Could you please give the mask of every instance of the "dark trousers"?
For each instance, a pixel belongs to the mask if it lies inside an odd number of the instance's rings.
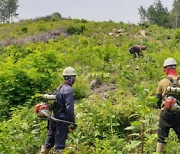
[[[178,139],[180,143],[180,111],[176,112],[163,110],[162,112],[161,110],[160,117],[158,132],[158,141],[162,143],[166,143],[165,139],[166,139],[167,136],[168,138],[170,128],[172,128],[175,132],[178,138]]]
[[[51,147],[55,146],[55,149],[59,150],[60,149],[64,149],[65,147],[65,143],[67,138],[68,130],[68,124],[66,123],[61,122],[57,122],[50,120],[48,122],[48,132],[46,140],[44,146],[47,148],[53,148]],[[66,119],[61,119],[64,120]]]

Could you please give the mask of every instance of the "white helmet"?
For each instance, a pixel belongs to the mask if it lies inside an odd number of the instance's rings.
[[[68,67],[63,70],[63,74],[61,75],[66,76],[76,76],[76,72],[74,68],[70,67]]]
[[[169,58],[164,61],[163,67],[175,65],[176,67],[177,63],[176,60],[172,58]]]

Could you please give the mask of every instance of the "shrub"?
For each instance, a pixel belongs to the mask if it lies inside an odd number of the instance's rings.
[[[74,88],[75,98],[75,99],[79,99],[78,100],[82,99],[86,97],[90,94],[90,86],[87,81],[82,78],[83,77],[78,77],[76,80],[75,84],[73,90]]]
[[[24,33],[27,33],[28,32],[28,28],[26,27],[24,27],[20,30]]]
[[[176,30],[175,35],[176,42],[180,42],[180,28]]]
[[[53,86],[59,81],[57,71],[61,65],[61,56],[57,53],[51,50],[42,52],[41,49],[37,49],[31,53],[24,51],[21,48],[22,53],[18,53],[19,48],[13,47],[12,48],[8,48],[6,52],[10,54],[10,57],[8,61],[5,61],[0,64],[2,68],[0,72],[0,92],[2,100],[8,102],[12,105],[23,104],[33,95],[38,92],[43,92],[48,89],[49,89]],[[14,55],[13,57],[14,53],[16,53],[15,56]],[[23,56],[23,53],[27,53],[25,54]]]
[[[46,137],[44,131],[46,130],[45,125],[46,127],[46,123],[45,121],[43,122],[38,119],[33,113],[33,108],[21,107],[18,108],[14,108],[12,114],[12,118],[5,122],[1,123],[0,124],[0,139],[1,137],[0,144],[0,152],[3,153],[16,153],[14,154],[22,153],[26,153],[33,154],[37,152],[39,148],[42,143],[42,138]]]
[[[59,12],[55,12],[51,15],[52,19],[53,21],[54,19],[54,21],[62,18],[61,14]]]
[[[73,35],[77,34],[78,35],[83,33],[86,29],[87,28],[83,25],[77,27],[73,26],[69,26],[67,29],[67,33],[71,34],[69,35]]]

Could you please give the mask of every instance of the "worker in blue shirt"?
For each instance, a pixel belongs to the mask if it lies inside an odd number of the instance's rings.
[[[73,85],[75,81],[76,76],[76,72],[74,68],[70,67],[68,67],[63,70],[64,84],[61,86],[56,90],[56,96],[57,102],[53,108],[53,114],[54,118],[59,119],[73,123],[75,123],[74,108],[74,92],[72,88]],[[62,154],[63,149],[65,148],[65,144],[69,130],[69,128],[74,129],[75,129],[75,125],[69,124],[70,123],[59,122],[51,120],[49,120],[48,123],[48,134],[44,145],[41,146],[41,149],[40,154],[48,154],[51,148],[54,147],[54,154]]]

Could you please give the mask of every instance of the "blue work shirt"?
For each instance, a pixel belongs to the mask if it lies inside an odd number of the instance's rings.
[[[55,106],[54,118],[55,117],[56,118],[62,119],[61,118],[65,119],[64,118],[69,121],[75,123],[74,108],[74,92],[71,86],[65,83],[59,88],[58,87],[56,94],[57,102]]]

